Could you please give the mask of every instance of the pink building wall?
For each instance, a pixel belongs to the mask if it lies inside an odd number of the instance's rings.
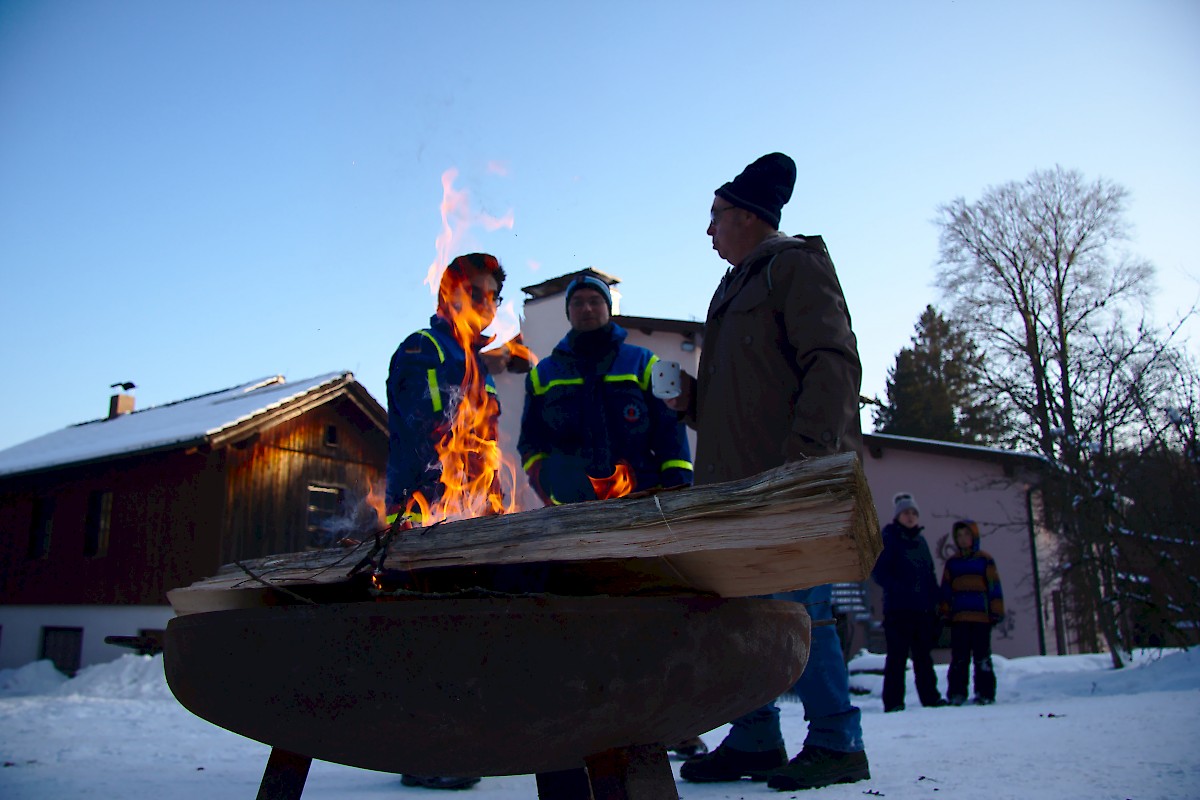
[[[1037,475],[1031,468],[1037,461],[1031,457],[990,448],[960,446],[872,434],[867,436],[864,467],[881,524],[893,521],[893,496],[900,491],[912,493],[919,507],[923,534],[934,557],[936,574],[940,581],[943,565],[954,552],[950,532],[954,521],[970,517],[980,525],[981,547],[995,558],[1004,591],[1006,618],[993,632],[993,652],[1010,658],[1042,653],[1039,637],[1039,614],[1042,619],[1046,653],[1055,653],[1053,615],[1048,613],[1048,588],[1044,580],[1045,567],[1035,574],[1035,556],[1045,564],[1044,542],[1031,547],[1031,523],[1026,492],[1036,492]],[[881,593],[872,580],[870,591],[873,618],[881,620]],[[1033,533],[1040,533],[1035,523]]]

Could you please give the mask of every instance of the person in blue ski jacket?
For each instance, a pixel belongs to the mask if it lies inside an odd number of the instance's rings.
[[[634,480],[632,491],[692,484],[691,454],[683,423],[650,389],[651,372],[658,357],[648,349],[626,343],[627,332],[611,320],[612,300],[608,284],[592,273],[582,273],[571,281],[566,291],[566,313],[572,329],[528,374],[518,449],[532,487],[547,506],[598,499],[591,480],[612,477],[619,463],[628,465]]]
[[[469,401],[482,411],[467,433],[485,447],[495,445],[501,408],[488,364],[479,351],[491,341],[481,333],[494,319],[506,273],[493,255],[473,253],[456,257],[444,270],[439,286],[437,311],[428,328],[411,333],[398,347],[391,359],[387,383],[389,438],[386,499],[388,522],[393,523],[402,515],[421,523],[420,507],[411,500],[419,491],[432,507],[442,496],[442,467],[435,447],[450,431],[458,404]],[[404,786],[443,790],[463,790],[481,782],[479,777],[405,774],[400,779]],[[467,460],[461,480],[472,481],[485,471],[484,463]]]
[[[413,495],[419,491],[431,505],[442,496],[441,469],[435,446],[449,431],[455,407],[471,390],[482,396],[468,398],[485,410],[471,434],[484,442],[495,442],[501,410],[493,378],[479,350],[491,341],[481,334],[494,318],[506,272],[492,254],[473,253],[456,257],[443,272],[439,287],[437,312],[431,319],[430,326],[407,337],[392,355],[387,382],[389,438],[386,499],[389,522],[408,511],[411,517],[419,516],[416,505],[408,509]]]

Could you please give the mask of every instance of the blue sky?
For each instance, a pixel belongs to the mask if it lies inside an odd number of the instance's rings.
[[[474,227],[459,248],[493,251],[510,271],[505,296],[520,299],[519,287],[590,265],[619,277],[626,314],[700,320],[724,268],[704,232],[713,190],[762,153],[781,149],[801,165],[795,195],[783,214],[783,231],[824,235],[841,277],[864,359],[864,393],[883,395],[886,374],[926,303],[936,303],[937,205],[1058,164],[1130,189],[1131,250],[1158,266],[1156,318],[1165,323],[1200,295],[1194,232],[1200,211],[1200,7],[1194,0],[1055,2],[482,2],[98,2],[2,0],[0,9],[0,349],[7,390],[0,393],[0,449],[106,412],[111,383],[133,379],[141,408],[280,373],[294,379],[347,368],[382,402],[388,359],[400,340],[427,321],[433,305],[423,278],[437,255],[443,173],[453,168],[475,214],[512,215],[512,228]]]

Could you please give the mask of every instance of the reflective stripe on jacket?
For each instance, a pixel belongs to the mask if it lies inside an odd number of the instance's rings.
[[[460,397],[467,370],[467,354],[454,338],[449,323],[436,314],[431,320],[430,328],[413,333],[397,348],[391,360],[387,384],[389,435],[389,452],[387,468],[387,504],[391,506],[420,489],[431,502],[440,495],[440,466],[437,461],[435,445],[447,431],[456,398]],[[476,350],[470,356],[484,381],[488,408],[481,436],[495,439],[500,407],[494,381]]]
[[[617,463],[625,461],[635,473],[635,489],[691,484],[691,456],[685,428],[659,398],[654,397],[650,388],[651,371],[658,358],[648,349],[624,343],[627,331],[611,323],[611,348],[596,358],[586,359],[572,349],[569,335],[526,376],[526,394],[518,449],[527,472],[540,465],[543,487],[555,502],[573,502],[596,498],[586,477],[607,478],[614,472]]]

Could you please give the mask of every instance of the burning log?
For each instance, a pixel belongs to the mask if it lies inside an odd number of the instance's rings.
[[[486,588],[487,568],[508,565],[546,565],[549,575],[546,591],[571,594],[712,594],[727,598],[754,596],[830,583],[865,580],[881,548],[878,524],[866,479],[854,454],[841,454],[788,464],[739,481],[493,516],[478,517],[400,532],[382,549],[367,542],[355,550],[337,549],[281,555],[223,567],[216,576],[168,593],[177,613],[296,602],[346,601],[348,588],[381,566],[402,572],[411,587],[430,589],[445,583],[412,581],[416,577],[451,574]]]

